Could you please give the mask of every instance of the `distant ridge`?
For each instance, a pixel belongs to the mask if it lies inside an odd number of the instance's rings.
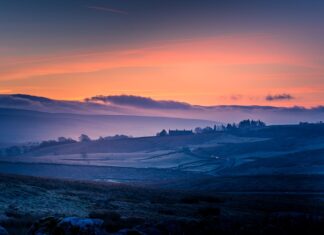
[[[51,113],[29,110],[4,108],[0,108],[0,127],[1,133],[0,138],[0,142],[12,142],[12,143],[40,141],[42,140],[55,139],[60,136],[76,138],[83,133],[87,134],[94,138],[101,136],[106,136],[118,134],[125,134],[135,136],[141,136],[154,135],[163,128],[178,128],[191,129],[198,126],[204,126],[216,124],[215,122],[203,120],[193,119],[174,118],[162,117],[139,116],[131,115],[109,115],[87,114],[63,113]]]
[[[217,122],[228,123],[237,122],[243,119],[260,119],[269,124],[296,124],[300,122],[315,122],[324,121],[324,106],[320,106],[311,108],[299,107],[300,106],[288,107],[262,106],[254,105],[243,106],[239,105],[224,105],[210,106],[192,105],[187,103],[169,100],[155,100],[148,97],[144,97],[128,95],[100,96],[96,96],[88,98],[82,101],[75,101],[55,100],[44,97],[21,94],[13,94],[11,95],[0,95],[0,108],[11,108],[45,112],[50,113],[63,113],[103,115],[121,115],[166,117],[190,119],[211,120]]]

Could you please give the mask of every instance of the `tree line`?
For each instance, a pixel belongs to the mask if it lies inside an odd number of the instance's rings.
[[[196,127],[192,133],[193,134],[206,134],[210,133],[232,131],[246,129],[261,128],[266,126],[266,124],[260,120],[253,120],[247,119],[239,122],[238,124],[234,123],[229,123],[225,125],[224,124],[220,125],[208,126],[203,128],[201,127]],[[170,135],[170,133],[164,129],[163,130],[157,133],[156,136],[165,136]]]

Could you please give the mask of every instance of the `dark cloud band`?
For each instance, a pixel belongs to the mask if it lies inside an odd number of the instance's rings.
[[[154,100],[151,98],[137,96],[127,95],[122,95],[118,96],[97,96],[86,99],[86,101],[90,102],[93,101],[101,101],[101,102],[113,104],[120,105],[132,106],[140,108],[155,109],[188,109],[192,106],[191,105],[186,103],[174,101],[160,101]]]
[[[266,99],[268,101],[276,101],[287,100],[291,100],[295,98],[292,95],[284,93],[285,94],[270,95],[266,96],[265,100]]]

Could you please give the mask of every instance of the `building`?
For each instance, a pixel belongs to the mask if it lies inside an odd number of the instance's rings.
[[[177,130],[169,130],[169,132],[168,132],[170,136],[177,136],[190,135],[194,134],[192,130],[179,130],[175,129]]]

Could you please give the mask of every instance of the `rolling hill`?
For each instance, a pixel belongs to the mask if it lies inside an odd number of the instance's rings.
[[[0,127],[1,133],[0,138],[0,142],[6,143],[10,142],[12,143],[31,142],[51,139],[55,139],[60,136],[76,138],[83,133],[87,134],[91,137],[96,138],[100,136],[108,136],[118,134],[123,134],[135,136],[141,136],[154,135],[162,129],[191,129],[198,126],[214,125],[215,122],[203,120],[176,118],[141,116],[121,115],[93,115],[62,113],[52,113],[26,110],[0,108]]]

